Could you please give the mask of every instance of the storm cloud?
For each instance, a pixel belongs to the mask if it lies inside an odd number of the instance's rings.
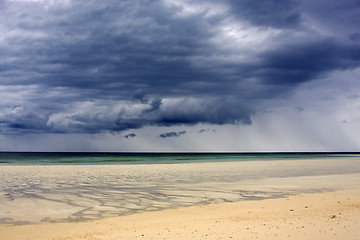
[[[360,67],[360,32],[359,28],[360,4],[357,0],[337,1],[319,1],[314,4],[310,1],[283,0],[279,1],[227,1],[148,1],[144,0],[118,1],[48,1],[4,0],[0,5],[0,92],[2,99],[0,103],[0,134],[49,133],[84,133],[117,132],[149,126],[164,126],[210,124],[251,124],[252,116],[267,109],[269,100],[286,99],[302,84],[318,80],[335,71],[354,69]]]

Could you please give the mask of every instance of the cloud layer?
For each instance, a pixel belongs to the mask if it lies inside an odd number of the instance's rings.
[[[360,6],[357,0],[337,1],[304,1],[286,0],[196,1],[179,0],[175,1],[129,1],[71,1],[44,1],[2,1],[0,5],[0,93],[3,100],[0,104],[0,134],[48,133],[86,133],[115,132],[151,126],[193,125],[202,123],[215,124],[251,124],[252,116],[258,112],[267,110],[269,100],[288,98],[302,84],[320,79],[335,71],[350,70],[360,66],[360,35],[359,24]]]

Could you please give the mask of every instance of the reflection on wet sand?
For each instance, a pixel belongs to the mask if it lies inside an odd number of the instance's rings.
[[[0,166],[0,223],[15,223],[20,224],[46,222],[56,222],[79,221],[114,216],[131,214],[136,212],[149,211],[214,202],[221,202],[275,198],[302,193],[307,193],[355,188],[359,185],[360,174],[359,159],[354,157],[347,159],[295,160],[240,162],[226,162],[179,164],[110,165],[64,166]]]

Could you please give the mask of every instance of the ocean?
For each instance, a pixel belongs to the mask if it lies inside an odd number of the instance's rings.
[[[303,159],[318,159],[360,156],[360,153],[315,153],[311,152],[289,153],[105,153],[83,152],[0,152],[0,165],[87,165],[110,164],[161,164],[203,162],[219,162],[242,161],[265,161],[280,160]]]

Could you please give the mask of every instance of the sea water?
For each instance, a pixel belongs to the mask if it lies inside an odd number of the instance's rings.
[[[72,165],[115,164],[156,164],[163,163],[167,164],[174,163],[207,162],[245,161],[265,161],[278,160],[301,159],[317,159],[347,157],[357,156],[357,153],[284,153],[100,153],[78,152],[50,152],[46,153],[30,152],[0,152],[0,165]]]

